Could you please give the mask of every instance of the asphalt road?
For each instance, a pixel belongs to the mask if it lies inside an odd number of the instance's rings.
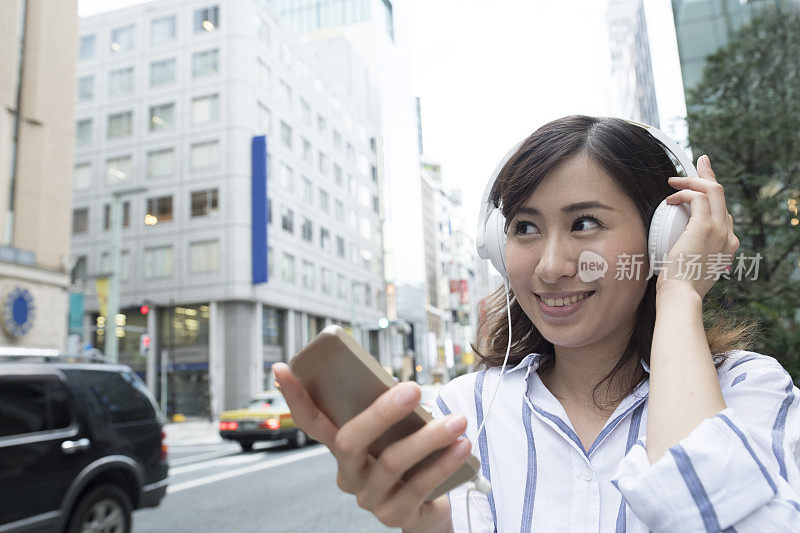
[[[336,485],[336,464],[326,447],[316,443],[298,450],[292,449],[281,441],[256,444],[252,452],[242,452],[237,444],[220,440],[213,426],[201,422],[178,426],[172,425],[167,428],[167,441],[170,446],[170,485],[166,496],[158,508],[135,511],[133,518],[134,533],[227,532],[375,532],[398,531],[385,527],[371,514],[358,507],[354,496],[341,492]]]

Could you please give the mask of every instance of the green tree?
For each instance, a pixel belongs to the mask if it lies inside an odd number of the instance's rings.
[[[761,253],[757,279],[744,275],[740,281],[732,272],[730,281],[720,280],[711,291],[711,305],[737,319],[750,316],[760,322],[760,333],[751,349],[775,356],[797,380],[800,376],[800,225],[792,220],[800,218],[800,148],[800,16],[797,7],[782,7],[767,9],[733,35],[727,45],[707,57],[702,79],[687,95],[687,119],[690,143],[697,154],[708,153],[718,179],[725,188],[727,201],[741,245],[737,253],[750,258]]]

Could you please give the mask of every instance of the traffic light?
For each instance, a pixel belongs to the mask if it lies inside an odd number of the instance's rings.
[[[141,306],[140,305],[140,310],[141,314],[146,315],[149,313],[150,307],[149,305],[145,304]]]
[[[147,351],[148,351],[150,346],[151,340],[150,336],[146,334],[142,334],[140,338],[140,344],[139,351],[141,355],[146,355]]]

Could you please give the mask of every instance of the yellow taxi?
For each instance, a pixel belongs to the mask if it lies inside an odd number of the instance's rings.
[[[253,396],[242,409],[226,411],[220,415],[219,429],[222,439],[237,441],[244,451],[252,450],[253,442],[280,439],[288,439],[291,447],[301,447],[306,445],[311,439],[294,424],[288,405],[279,390],[270,390],[261,392]]]

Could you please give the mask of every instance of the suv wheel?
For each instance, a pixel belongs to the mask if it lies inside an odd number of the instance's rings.
[[[68,533],[87,533],[92,532],[115,533],[129,533],[131,529],[131,504],[130,499],[126,492],[117,485],[105,484],[94,488],[81,497],[74,509],[67,529]]]
[[[290,442],[293,448],[297,448],[304,447],[308,443],[308,439],[307,434],[298,428]]]
[[[253,447],[253,442],[251,441],[239,441],[239,443],[243,451],[251,451]]]

